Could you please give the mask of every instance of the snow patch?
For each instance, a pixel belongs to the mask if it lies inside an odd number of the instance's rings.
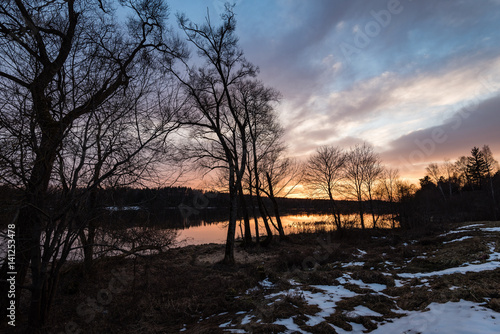
[[[370,309],[370,308],[360,305],[355,307],[353,311],[348,311],[344,312],[345,315],[352,318],[360,317],[365,316],[370,316],[379,317],[383,316],[383,315]]]
[[[433,303],[428,306],[429,311],[423,312],[414,311],[408,313],[408,316],[397,319],[393,319],[393,323],[380,324],[378,328],[370,333],[374,334],[397,333],[420,333],[424,334],[435,333],[442,333],[465,334],[471,333],[494,334],[498,333],[498,328],[500,328],[500,314],[489,309],[480,306],[472,302],[462,300],[459,302],[450,302],[443,304]]]
[[[484,224],[474,224],[470,225],[464,226],[457,228],[457,230],[470,229],[478,227],[484,226]]]
[[[346,263],[341,266],[344,268],[352,266],[362,266],[366,263],[362,262],[348,262],[350,263]]]
[[[230,323],[233,321],[228,321],[230,322],[224,323],[219,325],[220,328],[226,327],[232,324]]]
[[[111,206],[109,207],[105,207],[106,210],[114,212],[119,211],[136,211],[141,210],[141,207],[139,206]]]
[[[467,264],[466,266],[460,267],[450,268],[439,271],[432,272],[426,273],[398,273],[397,276],[405,278],[415,278],[435,276],[448,275],[458,273],[464,274],[468,272],[479,272],[483,271],[494,270],[500,267],[500,261],[494,261],[485,263],[477,264]]]
[[[360,249],[357,249],[357,250],[359,254],[355,254],[354,256],[358,258],[362,258],[363,256],[367,254],[367,252]]]
[[[383,284],[373,283],[365,283],[361,280],[350,279],[350,283],[358,285],[361,288],[365,288],[370,289],[377,292],[380,292],[386,289],[388,287],[387,286]]]
[[[250,322],[253,317],[251,315],[247,315],[242,319],[241,324],[242,325],[244,325],[250,323]]]
[[[468,230],[479,227],[484,226],[484,224],[473,224],[471,225],[470,225],[459,227],[455,230],[452,230],[446,233],[439,235],[439,237],[442,237],[451,234],[467,232],[463,230]],[[480,230],[488,230],[484,228]],[[500,231],[500,230],[492,230],[495,231]]]
[[[267,278],[262,281],[258,283],[262,288],[266,289],[270,289],[274,287],[274,284],[271,282],[270,282],[268,278]]]
[[[467,239],[474,238],[471,236],[465,236],[463,237],[462,237],[458,239],[450,240],[452,241],[443,242],[443,244],[447,244],[449,243],[462,241]]]
[[[480,229],[483,231],[490,232],[500,232],[500,227],[493,227],[491,228],[484,228]]]

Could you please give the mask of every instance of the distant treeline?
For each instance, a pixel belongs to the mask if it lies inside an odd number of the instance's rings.
[[[130,220],[127,224],[140,224],[141,218],[147,216],[148,220],[160,224],[168,222],[173,224],[183,218],[193,225],[203,222],[216,222],[228,219],[228,208],[230,203],[229,194],[195,189],[179,186],[177,187],[145,188],[122,187],[110,189],[100,189],[97,193],[97,207],[113,219]],[[307,213],[330,213],[331,207],[327,199],[283,198],[276,198],[282,214]],[[14,213],[15,203],[20,200],[22,195],[21,191],[5,186],[0,186],[0,223],[2,227],[8,224]],[[337,202],[341,214],[351,214],[357,212],[357,202],[353,201],[342,200]],[[381,201],[375,201],[375,206],[378,214],[385,214],[392,213],[387,202]],[[61,195],[58,190],[52,188],[48,200],[57,201]],[[269,207],[272,205],[270,199],[264,197],[262,202]],[[247,203],[251,201],[250,197],[246,195]],[[368,204],[364,203],[367,210]]]
[[[429,223],[492,220],[500,220],[500,172],[498,168],[498,162],[494,159],[488,146],[486,145],[481,149],[473,147],[469,156],[461,156],[455,162],[447,161],[441,164],[432,163],[426,168],[427,174],[420,181],[419,187],[412,186],[406,190],[399,203],[401,220],[402,224],[410,227],[422,225]]]
[[[152,212],[158,212],[164,210],[191,208],[198,210],[203,210],[226,209],[229,207],[229,194],[225,193],[206,191],[184,187],[167,187],[156,189],[119,188],[101,191],[102,201],[101,205],[106,207],[115,206],[129,207],[134,206],[139,206]],[[303,211],[328,212],[330,208],[328,200],[318,199],[290,198],[277,198],[278,203],[282,212]],[[357,208],[355,202],[346,200],[344,201],[339,201],[339,207],[344,214],[356,212]],[[264,202],[270,206],[269,198],[263,198]],[[379,207],[384,207],[384,202],[379,200]],[[246,196],[246,200],[250,201],[250,197]]]

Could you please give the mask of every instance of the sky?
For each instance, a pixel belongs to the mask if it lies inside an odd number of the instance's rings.
[[[277,109],[284,127],[289,156],[304,160],[321,145],[339,146],[345,149],[364,142],[372,145],[386,166],[400,169],[401,176],[416,181],[425,175],[425,167],[432,162],[454,161],[460,156],[469,155],[471,147],[489,145],[496,159],[500,159],[500,0],[374,0],[370,1],[352,0],[235,0],[235,9],[239,41],[247,59],[260,68],[259,80],[281,92],[282,100]],[[202,22],[208,10],[213,21],[223,10],[225,0],[170,0],[171,20],[176,12],[185,13],[193,22]]]

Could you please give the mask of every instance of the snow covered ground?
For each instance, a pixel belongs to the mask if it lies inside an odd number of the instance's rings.
[[[423,334],[432,333],[475,334],[495,334],[499,333],[500,327],[500,314],[489,309],[472,302],[462,300],[458,302],[450,302],[443,304],[432,303],[428,306],[428,310],[424,312],[408,312],[406,316],[395,320],[391,323],[386,323],[370,333],[377,334],[395,333],[408,334],[415,334],[419,333]]]
[[[410,311],[401,309],[396,302],[399,296],[387,293],[388,285],[377,283],[366,283],[362,280],[353,278],[356,267],[364,266],[363,257],[367,254],[365,250],[359,249],[355,257],[361,261],[341,263],[339,266],[344,274],[336,279],[337,285],[310,285],[305,282],[290,281],[291,288],[277,292],[275,285],[267,278],[259,283],[257,287],[247,291],[247,295],[260,291],[264,294],[268,306],[277,305],[288,298],[296,303],[291,305],[299,310],[302,305],[313,306],[315,311],[284,316],[271,323],[286,328],[282,333],[313,333],[306,329],[322,324],[322,333],[330,327],[333,333],[362,333],[371,330],[371,333],[421,334],[432,333],[474,334],[478,333],[487,334],[500,333],[500,314],[484,306],[484,302],[474,302],[461,299],[455,302],[431,303],[421,310]],[[485,272],[500,268],[500,256],[496,241],[490,241],[487,245],[490,253],[483,259],[436,271],[413,273],[406,272],[404,267],[398,271],[388,270],[382,274],[393,278],[396,286],[391,288],[421,287],[430,288],[432,280],[447,275]],[[348,299],[360,298],[364,295],[377,296],[394,301],[389,312],[394,316],[389,317],[381,311],[361,304],[341,311],[341,317],[347,321],[347,326],[340,327],[334,324],[332,314],[339,314],[339,303]],[[472,237],[466,234],[471,231],[496,234],[497,240],[500,233],[500,227],[486,227],[482,224],[473,224],[458,228],[438,237],[448,237],[460,233],[465,235],[443,243],[443,246],[456,245],[461,242],[470,242]],[[262,311],[252,310],[242,318],[243,314],[231,321],[222,323],[219,327],[230,333],[247,333],[245,326],[252,322],[261,323],[266,316]],[[376,329],[365,327],[366,322],[360,321],[363,317],[375,324]],[[456,290],[460,287],[452,286],[448,290]],[[414,284],[417,279],[420,285]]]

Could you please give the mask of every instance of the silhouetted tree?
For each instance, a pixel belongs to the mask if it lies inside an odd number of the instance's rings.
[[[256,235],[256,241],[259,245],[259,229],[258,218],[253,201],[254,196],[267,233],[265,244],[270,244],[273,234],[270,227],[264,203],[262,199],[262,185],[267,176],[263,175],[262,163],[276,147],[281,147],[279,143],[283,134],[283,129],[278,123],[273,104],[279,102],[279,93],[273,89],[265,86],[260,82],[253,80],[248,80],[240,85],[238,90],[240,94],[239,101],[240,106],[244,109],[249,121],[248,124],[248,131],[249,147],[247,163],[247,187],[252,202],[252,206]]]
[[[318,148],[314,154],[309,158],[305,166],[304,177],[304,182],[314,193],[318,193],[322,196],[326,196],[330,200],[332,213],[334,218],[335,225],[338,230],[342,230],[342,223],[339,210],[335,201],[335,197],[339,190],[338,187],[340,182],[344,176],[344,169],[346,161],[346,155],[339,147],[323,146]]]
[[[476,186],[477,190],[481,188],[482,181],[486,178],[488,171],[488,167],[483,153],[478,147],[474,147],[471,151],[471,156],[468,157],[467,169],[467,173],[473,187]]]
[[[297,163],[291,159],[285,156],[285,147],[277,143],[265,158],[262,163],[262,169],[263,177],[267,182],[262,186],[262,190],[268,197],[271,201],[275,218],[277,223],[277,229],[281,240],[285,239],[285,234],[281,219],[277,197],[285,197],[292,192],[295,187],[301,182],[301,171]]]
[[[183,86],[188,102],[184,123],[193,126],[192,140],[198,145],[189,152],[200,163],[211,169],[226,169],[230,199],[230,213],[224,261],[227,264],[234,264],[234,254],[235,232],[238,213],[238,196],[242,189],[242,182],[248,156],[248,118],[235,99],[234,91],[239,83],[257,74],[257,68],[245,59],[241,50],[238,45],[238,40],[235,34],[235,18],[231,6],[226,6],[226,11],[221,15],[222,23],[217,27],[213,26],[208,15],[205,23],[200,26],[190,21],[183,15],[178,16],[179,25],[184,32],[188,40],[204,63],[203,67],[188,64],[187,54],[180,55],[181,63],[185,66],[180,72],[173,63],[164,62]],[[187,70],[187,76],[183,73]]]
[[[385,168],[381,174],[380,179],[380,184],[381,198],[389,202],[391,212],[392,228],[395,228],[396,222],[395,216],[396,212],[395,204],[397,200],[397,196],[399,179],[399,169]]]
[[[171,146],[169,135],[178,129],[179,125],[176,121],[178,111],[176,86],[168,87],[159,87],[160,82],[164,84],[164,77],[161,73],[149,71],[145,67],[144,74],[128,86],[128,92],[126,96],[121,95],[111,98],[98,108],[75,123],[65,139],[66,144],[57,155],[55,170],[62,198],[70,207],[66,220],[70,221],[75,220],[78,227],[79,239],[83,248],[85,268],[89,272],[93,259],[96,234],[102,214],[97,199],[99,189],[122,187],[128,185],[150,182],[150,184],[160,178],[162,182],[173,181],[166,173],[157,174],[161,165],[162,169],[168,167],[163,163],[172,159],[174,150]],[[109,235],[105,236],[110,240],[109,231],[101,231]]]
[[[381,164],[379,156],[372,151],[371,156],[367,157],[364,163],[364,170],[365,178],[364,183],[370,205],[370,209],[372,214],[373,228],[376,228],[378,219],[375,214],[374,201],[373,203],[374,190],[378,181],[384,170]]]
[[[418,216],[420,214],[415,202],[415,198],[416,186],[407,181],[403,180],[398,182],[397,183],[397,199],[399,211],[399,217],[402,228],[406,229],[410,229],[416,226],[421,223],[421,221]]]
[[[366,185],[371,177],[370,173],[371,169],[375,167],[378,162],[377,156],[374,152],[372,147],[365,143],[362,145],[357,145],[351,148],[347,155],[345,163],[345,174],[346,180],[345,187],[348,193],[356,199],[358,203],[360,220],[362,229],[365,229],[364,216],[364,207],[363,202],[365,195]]]
[[[441,180],[443,176],[442,174],[442,170],[438,164],[436,163],[431,163],[426,167],[427,175],[437,186],[443,198],[443,200],[447,200],[443,190]]]
[[[487,179],[490,189],[490,193],[492,201],[493,211],[493,219],[497,220],[497,214],[495,194],[493,182],[493,177],[498,169],[498,162],[494,158],[492,153],[488,145],[484,145],[481,151],[484,160],[485,170],[485,175]]]
[[[53,243],[57,243],[60,231],[55,225],[61,217],[47,216],[46,201],[49,186],[54,180],[54,165],[57,160],[62,161],[60,154],[68,135],[80,120],[95,112],[111,98],[128,93],[127,88],[152,65],[157,51],[170,51],[164,40],[165,32],[164,21],[167,11],[162,1],[120,1],[119,4],[127,8],[130,18],[126,27],[117,22],[112,5],[106,1],[15,1],[3,2],[0,6],[0,56],[2,60],[0,67],[0,96],[2,107],[0,127],[2,141],[0,159],[10,169],[4,178],[23,189],[25,195],[16,220],[17,271],[16,280],[19,287],[24,286],[26,274],[31,269],[29,324],[31,332],[37,332],[42,327],[50,305],[52,288],[48,284],[50,279],[54,279],[53,284],[57,284],[57,277],[49,277],[50,260],[57,256]],[[42,230],[46,225],[44,247],[40,247]],[[1,279],[5,279],[6,269],[3,265]],[[66,240],[67,246],[72,240]]]
[[[443,168],[442,168],[444,173],[446,177],[446,181],[448,184],[449,198],[453,197],[452,196],[452,187],[454,170],[453,163],[450,162],[450,158],[449,160],[448,158],[444,160]]]
[[[469,180],[467,170],[467,165],[468,161],[466,156],[460,156],[453,165],[453,169],[457,179],[459,187],[459,189],[463,189],[465,187],[469,184]]]
[[[425,178],[419,179],[420,187],[423,188],[428,188],[430,187],[435,188],[436,186],[432,181],[430,177],[430,176],[427,175],[423,177]]]

